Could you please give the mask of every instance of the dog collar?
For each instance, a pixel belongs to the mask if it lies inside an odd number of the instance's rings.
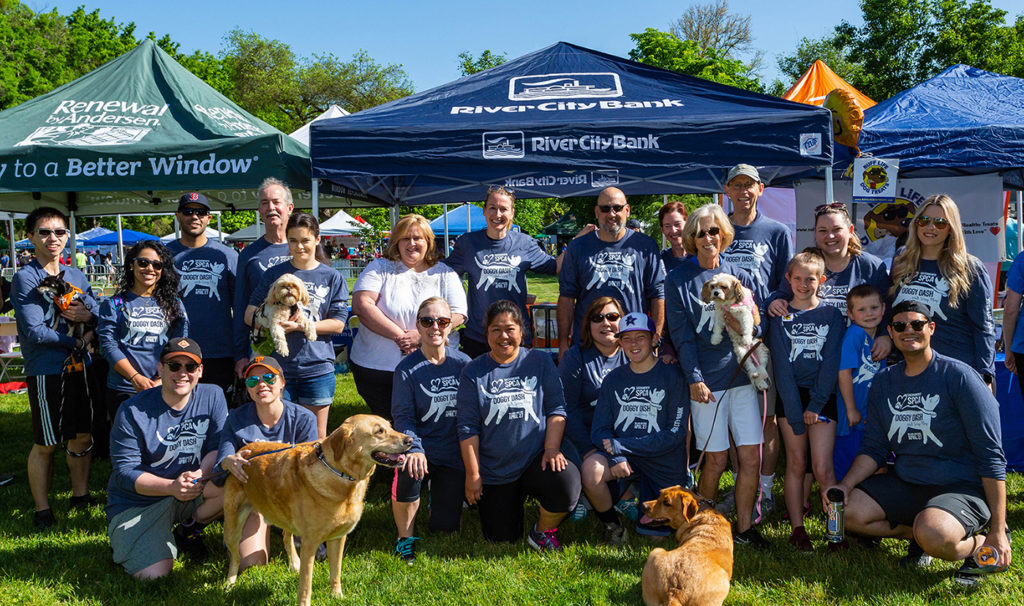
[[[326,460],[323,454],[321,443],[317,442],[315,445],[315,452],[318,459],[321,462],[333,473],[346,480],[354,482],[358,482],[357,479],[331,466]]]

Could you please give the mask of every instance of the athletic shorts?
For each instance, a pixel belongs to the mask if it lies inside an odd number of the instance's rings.
[[[902,525],[913,526],[917,514],[927,508],[936,508],[948,513],[958,520],[965,529],[964,538],[970,537],[982,530],[989,523],[990,513],[982,488],[968,485],[951,485],[941,486],[912,484],[902,480],[890,468],[889,473],[870,476],[856,487],[864,492],[879,504],[892,528]]]
[[[93,403],[82,371],[63,374],[26,376],[32,420],[34,443],[43,446],[55,446],[75,437],[79,434],[91,434],[93,411]]]
[[[301,405],[312,406],[330,406],[333,402],[336,384],[334,372],[330,372],[320,376],[305,378],[286,378],[283,395],[284,399]]]
[[[423,480],[414,480],[406,470],[395,469],[392,485],[392,500],[404,503],[419,501],[423,481],[428,482],[430,498],[429,504],[429,528],[433,531],[455,532],[460,529],[465,490],[465,472],[459,469],[431,464],[428,459],[428,472]]]
[[[707,452],[719,452],[728,451],[730,444],[729,437],[730,431],[736,446],[759,445],[762,439],[761,407],[758,402],[758,394],[750,384],[712,393],[716,400],[705,403],[690,400],[691,414],[695,441],[698,451],[703,450],[707,442]]]
[[[175,524],[191,520],[195,510],[204,501],[202,496],[187,502],[179,501],[169,495],[150,505],[130,508],[115,515],[108,523],[108,535],[113,552],[113,561],[122,566],[131,576],[161,560],[176,559],[177,549],[172,531]]]

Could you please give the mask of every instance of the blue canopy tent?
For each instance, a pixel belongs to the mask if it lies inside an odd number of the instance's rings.
[[[486,221],[482,209],[474,204],[465,204],[453,209],[431,221],[430,225],[436,237],[443,237],[445,230],[445,214],[448,218],[447,229],[449,236],[458,236],[468,232],[486,228]],[[513,225],[510,229],[514,231],[520,231],[519,225]],[[469,211],[467,218],[467,207]]]
[[[314,177],[322,180],[321,187],[331,193],[355,192],[392,206],[481,200],[487,185],[499,184],[517,189],[517,197],[557,197],[591,195],[612,184],[631,194],[690,192],[720,192],[726,169],[741,161],[758,165],[767,181],[815,167],[828,168],[832,159],[831,116],[828,110],[747,91],[652,67],[563,42],[445,85],[342,118],[317,121],[311,125],[311,163]]]
[[[122,240],[124,245],[133,245],[140,241],[147,240],[154,240],[159,241],[159,237],[144,233],[128,229],[121,229]],[[94,238],[87,243],[91,246],[110,245],[118,245],[118,232],[112,232],[108,234]]]

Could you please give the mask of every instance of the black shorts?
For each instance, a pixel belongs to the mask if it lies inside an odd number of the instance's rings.
[[[428,459],[428,474],[420,481],[414,479],[405,471],[396,469],[392,485],[392,500],[404,503],[419,501],[423,481],[429,481],[430,499],[430,509],[429,528],[433,531],[454,532],[459,530],[461,523],[461,516],[465,492],[465,472],[459,469],[431,464]]]
[[[970,537],[982,530],[989,523],[990,513],[982,488],[965,485],[952,485],[940,486],[911,484],[902,480],[890,468],[889,473],[871,476],[856,486],[879,504],[892,528],[902,525],[912,527],[917,514],[927,508],[937,508],[950,514],[960,522],[965,530],[964,538]]]
[[[533,496],[546,511],[553,513],[567,513],[574,508],[581,489],[580,473],[576,465],[570,462],[562,472],[554,472],[550,468],[541,470],[542,452],[533,459],[519,479],[507,484],[483,486],[483,496],[478,502],[482,533],[486,540],[496,542],[516,542],[522,539],[524,528],[524,503],[527,496]]]
[[[32,419],[34,443],[43,446],[54,446],[73,438],[80,434],[90,434],[92,429],[93,411],[93,402],[91,394],[86,385],[85,375],[81,372],[70,372],[65,374],[26,376]]]
[[[837,402],[834,390],[819,414],[821,416],[831,420],[834,423],[837,419]],[[798,387],[802,411],[806,411],[811,398],[810,388]],[[786,418],[785,409],[780,396],[776,410],[776,416],[779,418]]]

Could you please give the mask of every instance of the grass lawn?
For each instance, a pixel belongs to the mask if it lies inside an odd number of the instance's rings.
[[[455,537],[424,534],[415,566],[406,566],[389,554],[395,537],[388,499],[389,480],[382,471],[373,479],[362,521],[350,537],[343,567],[344,604],[640,604],[640,572],[654,542],[631,535],[629,547],[617,549],[599,546],[600,526],[593,516],[581,524],[564,523],[560,533],[567,546],[565,553],[544,558],[524,545],[493,545],[483,542],[475,510],[466,511],[463,531]],[[62,462],[58,464],[52,494],[52,506],[60,521],[56,530],[43,535],[32,534],[32,506],[23,466],[31,443],[31,423],[26,396],[0,396],[0,470],[16,472],[16,480],[0,491],[0,578],[0,604],[293,604],[298,580],[286,565],[279,535],[273,538],[270,565],[244,572],[233,590],[222,589],[227,562],[219,521],[206,529],[206,542],[214,555],[205,563],[178,562],[170,578],[150,583],[136,583],[112,563],[102,506],[68,517],[69,482]],[[991,576],[975,591],[964,590],[950,580],[955,564],[937,563],[925,571],[904,571],[894,565],[904,548],[898,541],[885,540],[881,548],[830,555],[823,549],[823,523],[819,513],[807,522],[819,549],[814,555],[800,555],[787,546],[788,526],[776,512],[762,528],[775,549],[765,554],[738,547],[729,604],[1021,604],[1024,600],[1024,580],[1019,563],[1008,573]],[[329,427],[336,427],[347,415],[365,411],[349,375],[340,376]],[[1014,473],[1008,482],[1010,527],[1022,528],[1024,479]],[[326,562],[316,565],[313,600],[317,604],[333,603],[327,592],[328,574]],[[110,467],[107,461],[95,463],[91,483],[92,495],[102,501]],[[1013,541],[1018,557],[1024,557],[1021,530],[1014,530]],[[528,524],[536,520],[536,504],[527,505]]]

